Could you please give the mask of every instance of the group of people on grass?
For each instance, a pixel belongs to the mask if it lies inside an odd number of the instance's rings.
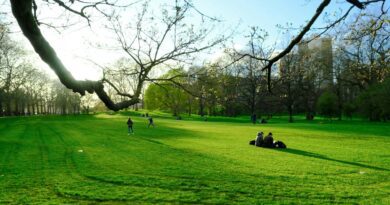
[[[129,117],[127,121],[128,129],[128,134],[134,134],[133,125],[134,123],[130,117]],[[155,127],[154,122],[152,117],[148,115],[148,112],[146,115],[148,118],[148,129],[150,126]]]
[[[273,148],[286,148],[286,145],[281,141],[274,141],[273,136],[271,132],[266,136],[264,138],[264,133],[260,131],[257,135],[255,140],[251,140],[249,144],[252,145],[254,145],[258,147]]]
[[[257,122],[257,116],[256,114],[252,114],[251,117],[251,121],[253,124],[257,124],[258,122],[262,124],[266,124],[267,122],[267,120],[263,118],[261,119]],[[271,115],[269,115],[268,118],[269,119],[273,116]]]
[[[251,140],[249,143],[250,145],[254,145],[258,147],[273,148],[286,148],[286,145],[281,141],[274,141],[273,136],[273,135],[270,131],[268,135],[264,137],[264,134],[261,130],[257,135],[255,140]],[[127,121],[128,129],[128,134],[134,134],[133,125],[134,123],[130,117],[129,117]],[[153,118],[146,113],[147,114],[142,116],[146,116],[148,119],[148,128],[151,126],[155,127],[154,123]],[[256,119],[256,115],[254,114],[255,115],[251,116],[254,120]]]

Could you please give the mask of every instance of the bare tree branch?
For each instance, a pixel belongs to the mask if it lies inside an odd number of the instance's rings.
[[[95,92],[108,108],[115,111],[128,107],[139,102],[139,97],[141,89],[137,90],[132,98],[118,103],[114,103],[107,94],[104,89],[103,81],[94,81],[86,80],[82,81],[74,79],[70,72],[64,66],[54,50],[44,37],[41,32],[35,20],[32,10],[32,0],[11,0],[12,11],[23,33],[33,46],[36,52],[44,62],[48,64],[57,75],[62,83],[68,88],[83,95],[87,92],[91,93]]]
[[[271,93],[271,70],[274,63],[275,63],[289,53],[290,53],[294,46],[301,42],[306,33],[310,31],[312,26],[314,23],[323,12],[326,7],[328,6],[331,1],[332,0],[323,0],[316,10],[315,14],[312,17],[308,22],[302,29],[295,38],[293,38],[287,47],[277,55],[272,58],[268,59],[268,64],[263,67],[262,70],[267,70],[268,80],[268,89]],[[357,0],[346,0],[350,3],[351,3],[361,9],[372,3],[381,2],[382,2],[382,11],[383,9],[383,5],[385,1],[386,0],[369,0],[363,3]],[[317,36],[321,35],[331,28],[338,24],[342,21],[346,19],[346,18],[352,9],[353,7],[352,5],[347,11],[344,15],[323,29],[326,29]],[[256,56],[248,55],[251,58],[256,59]]]
[[[108,79],[104,78],[103,77],[102,82],[106,82],[107,83],[112,87],[113,87],[115,91],[116,91],[118,95],[130,98],[133,98],[134,96],[127,93],[120,92],[120,91],[112,82],[111,83]]]

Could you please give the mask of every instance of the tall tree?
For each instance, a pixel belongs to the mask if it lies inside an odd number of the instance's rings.
[[[260,59],[269,59],[273,52],[273,49],[266,48],[265,41],[268,35],[266,32],[256,27],[252,27],[250,33],[247,37],[248,37],[248,42],[247,46],[248,52],[251,56],[255,56],[258,60],[250,58],[242,62],[242,69],[243,77],[242,81],[243,91],[243,96],[251,114],[255,113],[260,103],[261,93],[264,93],[265,87],[266,78],[266,74],[261,68],[268,62]]]
[[[188,100],[191,96],[189,94],[176,84],[171,82],[161,82],[163,83],[158,83],[150,85],[147,89],[145,93],[145,103],[147,109],[156,109],[167,110],[172,112],[173,116],[180,116],[181,113],[189,108]],[[173,78],[176,76],[185,76],[185,72],[181,69],[173,69],[166,74],[161,78]],[[184,82],[180,82],[180,80],[176,80],[177,84],[178,83],[184,84]],[[181,80],[185,80],[182,77]]]
[[[302,83],[304,71],[302,66],[300,66],[299,57],[297,53],[290,53],[281,59],[279,66],[280,66],[280,80],[281,78],[280,84],[281,102],[285,105],[289,115],[289,123],[294,121],[293,117],[296,107],[298,107],[299,99],[302,94],[302,88],[299,86],[303,84]]]

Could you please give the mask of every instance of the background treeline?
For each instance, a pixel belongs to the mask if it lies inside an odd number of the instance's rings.
[[[356,22],[335,32],[335,36],[310,39],[306,39],[310,43],[302,43],[276,65],[273,70],[272,81],[272,93],[268,92],[267,85],[266,72],[261,70],[261,64],[267,62],[259,60],[245,59],[235,62],[237,51],[228,48],[224,55],[212,63],[203,66],[186,69],[174,69],[159,77],[166,80],[161,82],[157,81],[148,87],[145,93],[145,105],[147,109],[158,109],[172,112],[173,115],[188,114],[237,116],[255,113],[261,117],[269,116],[273,114],[289,114],[291,123],[295,114],[305,114],[307,119],[311,119],[318,114],[327,117],[340,119],[344,116],[350,118],[354,115],[367,117],[371,121],[390,120],[390,77],[389,50],[390,46],[388,24],[388,16],[383,19],[374,19],[367,15],[361,15]],[[253,27],[245,52],[265,60],[274,50],[264,45],[265,34]]]
[[[168,72],[147,79],[150,83],[142,93],[142,104],[133,105],[135,109],[141,107],[152,110],[157,109],[170,112],[175,116],[187,114],[236,116],[256,114],[260,118],[278,114],[289,114],[291,123],[295,114],[304,114],[309,120],[318,115],[334,118],[350,118],[354,115],[364,116],[373,121],[390,120],[390,81],[389,50],[390,46],[388,25],[390,21],[387,14],[376,20],[368,14],[362,14],[356,21],[333,32],[333,37],[308,38],[273,67],[271,79],[268,79],[267,71],[261,69],[266,64],[268,59],[278,51],[266,43],[267,33],[257,28],[252,28],[247,38],[248,42],[245,48],[238,50],[227,46],[223,55],[209,63],[188,68],[163,68]],[[63,86],[57,79],[53,80],[44,72],[34,66],[29,55],[21,45],[10,37],[6,26],[0,24],[0,115],[65,114],[88,113],[95,99],[90,95],[82,98]],[[126,97],[115,94],[134,90],[140,82],[138,78],[129,77],[128,69],[135,72],[139,66],[122,57],[104,70],[104,77],[109,80],[116,89],[106,87],[107,92],[115,100],[121,101]],[[95,110],[102,110],[103,104],[97,102]],[[257,58],[242,58],[244,52]],[[271,81],[271,92],[269,92],[267,83]]]
[[[41,114],[73,114],[81,112],[81,100],[80,96],[67,89],[57,80],[51,79],[48,74],[37,68],[33,64],[29,55],[19,43],[11,39],[8,31],[5,25],[0,24],[0,116],[24,115]]]

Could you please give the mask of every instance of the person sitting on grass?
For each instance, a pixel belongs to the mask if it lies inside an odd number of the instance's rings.
[[[133,122],[129,116],[127,123],[128,127],[128,135],[129,135],[131,134],[129,133],[134,134],[133,127]]]
[[[150,115],[148,118],[149,124],[148,123],[148,128],[151,126],[153,126],[153,129],[155,127],[154,124],[153,119]]]
[[[273,136],[274,135],[270,132],[266,137],[263,137],[263,132],[258,132],[258,134],[255,140],[248,141],[250,145],[254,145],[258,147],[271,148],[276,148],[285,149],[288,147],[281,141],[274,141]]]
[[[255,142],[255,146],[261,147],[263,143],[263,132],[259,132],[256,138]]]
[[[272,133],[270,132],[264,139],[262,146],[263,147],[269,148],[273,148],[274,147]]]

